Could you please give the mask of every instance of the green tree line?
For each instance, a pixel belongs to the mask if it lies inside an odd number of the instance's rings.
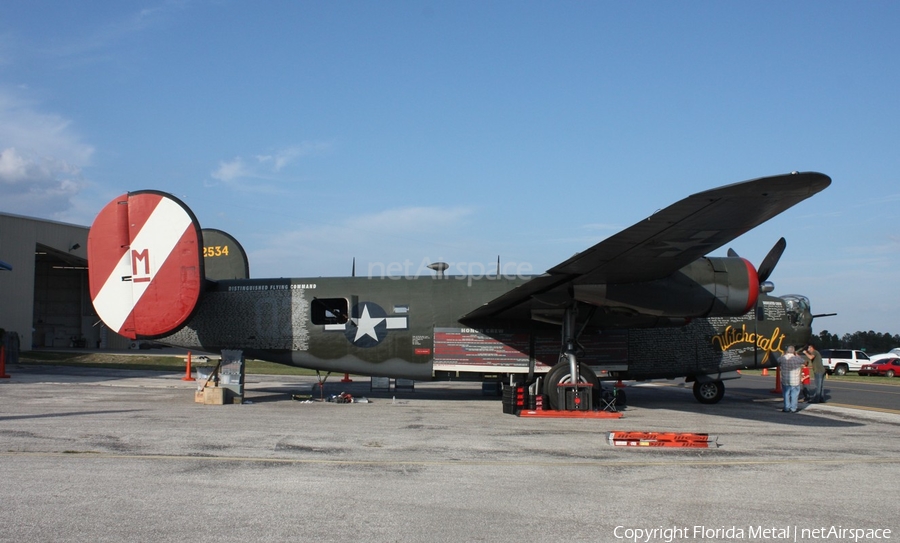
[[[887,333],[879,333],[872,331],[865,332],[859,331],[851,334],[847,333],[842,336],[828,332],[827,330],[822,330],[816,337],[818,339],[816,346],[819,349],[835,348],[854,349],[863,350],[870,354],[877,354],[887,352],[894,348],[900,347],[900,335],[896,334],[892,335]]]

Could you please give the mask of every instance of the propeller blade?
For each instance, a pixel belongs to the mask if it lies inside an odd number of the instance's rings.
[[[786,247],[786,241],[784,237],[781,237],[776,243],[764,259],[758,269],[758,276],[761,283],[766,281],[773,271],[784,251]]]

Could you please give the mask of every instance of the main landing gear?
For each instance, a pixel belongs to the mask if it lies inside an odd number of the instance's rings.
[[[578,362],[577,357],[578,347],[576,328],[576,320],[577,308],[574,306],[566,308],[562,325],[562,347],[559,362],[544,376],[543,387],[547,407],[552,410],[572,410],[589,411],[599,404],[603,391],[598,377],[586,364]]]
[[[584,385],[590,385],[591,390],[590,399],[600,393],[600,384],[599,380],[592,370],[585,364],[579,362],[575,379],[573,379],[570,364],[566,357],[560,357],[564,358],[550,370],[544,377],[544,392],[546,396],[548,407],[553,410],[563,410],[567,408],[561,399],[559,389],[577,382]],[[587,401],[588,394],[582,387],[575,387],[575,391],[581,394],[580,401]],[[590,409],[591,405],[586,407]]]

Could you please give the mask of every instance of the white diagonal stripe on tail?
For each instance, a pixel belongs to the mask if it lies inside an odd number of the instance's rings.
[[[125,322],[151,282],[122,281],[122,277],[132,277],[134,273],[132,262],[132,251],[141,252],[146,249],[149,262],[151,279],[165,262],[186,230],[192,223],[191,218],[179,204],[167,198],[162,198],[140,231],[131,242],[130,250],[126,251],[93,301],[98,314],[111,329],[120,333]]]

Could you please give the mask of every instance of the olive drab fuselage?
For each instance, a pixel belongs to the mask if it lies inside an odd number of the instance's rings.
[[[533,362],[536,372],[545,371],[559,360],[559,328],[551,323],[518,320],[494,321],[486,325],[459,321],[469,311],[530,279],[443,277],[405,278],[331,278],[221,281],[203,296],[196,312],[184,328],[160,341],[182,347],[206,351],[241,348],[249,357],[329,371],[430,380],[436,372],[501,373],[526,373]],[[608,316],[594,314],[584,325],[578,340],[585,350],[580,360],[614,378],[643,379],[691,376],[773,366],[786,346],[807,343],[811,333],[808,301],[789,307],[782,298],[761,294],[754,308],[739,316],[678,319],[671,317],[633,317],[633,327],[608,326]],[[590,312],[586,308],[579,313],[587,318]]]

